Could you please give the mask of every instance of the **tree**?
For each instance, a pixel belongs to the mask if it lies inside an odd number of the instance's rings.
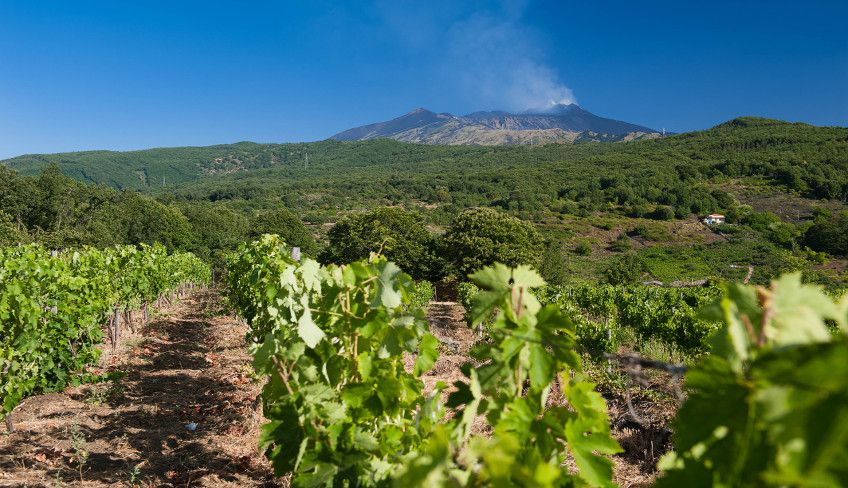
[[[483,267],[499,262],[511,267],[515,267],[521,264],[528,264],[535,267],[539,265],[543,246],[542,240],[532,224],[491,208],[473,208],[462,211],[455,219],[443,237],[442,244],[445,255],[459,274],[465,276]]]
[[[565,244],[560,240],[556,240],[548,243],[545,247],[539,267],[539,272],[548,284],[558,285],[566,283],[568,278],[567,259],[565,252]],[[592,252],[590,247],[589,252]]]
[[[433,239],[427,229],[421,216],[396,207],[385,207],[361,214],[347,216],[334,225],[328,233],[329,245],[320,258],[325,263],[345,264],[368,257],[372,253],[380,253],[395,263],[415,279],[438,279],[442,271],[433,249]]]
[[[191,226],[187,218],[177,208],[165,205],[137,194],[126,193],[122,206],[127,233],[126,238],[126,244],[139,244],[143,243],[152,244],[157,242],[163,244],[169,251],[178,250],[188,250],[194,246],[194,237]]]
[[[301,219],[287,209],[278,209],[271,211],[260,213],[251,220],[249,233],[250,237],[255,238],[265,234],[275,234],[280,236],[288,246],[300,247],[302,252],[313,257],[317,252],[317,243]]]
[[[638,282],[644,272],[648,270],[644,261],[636,255],[631,253],[619,257],[611,261],[608,266],[604,269],[603,273],[608,283],[614,285],[630,284]]]
[[[0,209],[0,247],[10,246],[27,241],[27,233],[19,227],[17,223],[13,221],[12,217]]]
[[[676,217],[675,211],[672,207],[661,205],[656,208],[651,217],[656,220],[672,220]]]
[[[220,205],[215,206],[207,203],[184,205],[180,209],[191,225],[194,236],[194,242],[191,251],[203,259],[213,262],[217,265],[222,265],[223,253],[234,250],[241,243],[247,240],[247,232],[248,224],[245,216]]]
[[[836,217],[825,220],[819,220],[806,231],[803,236],[803,244],[808,247],[816,251],[823,251],[835,256],[848,256],[848,213],[844,213]]]

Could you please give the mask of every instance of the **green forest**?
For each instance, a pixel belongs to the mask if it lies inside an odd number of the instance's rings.
[[[529,223],[518,261],[533,263],[552,284],[591,280],[670,282],[719,278],[742,279],[753,265],[753,282],[763,283],[784,271],[803,270],[807,279],[833,287],[845,287],[845,257],[848,253],[848,130],[744,116],[705,130],[648,141],[511,147],[425,146],[387,140],[285,144],[239,144],[120,152],[99,151],[23,156],[4,161],[0,181],[0,242],[35,241],[54,246],[162,243],[170,249],[190,251],[214,262],[244,241],[270,231],[326,262],[363,257],[382,248],[390,258],[413,255],[417,261],[404,268],[432,279],[463,276],[470,268],[460,263],[469,258],[482,265],[493,260],[455,255],[457,227],[477,228],[466,211],[476,208],[492,209],[483,238],[494,248],[506,249],[498,236],[512,235],[507,227]],[[706,213],[726,214],[726,224],[709,227],[699,221]],[[630,271],[623,275],[610,270],[616,266]],[[341,236],[356,234],[357,243]],[[485,254],[477,241],[472,247]]]

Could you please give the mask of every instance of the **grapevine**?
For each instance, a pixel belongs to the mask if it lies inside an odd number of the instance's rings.
[[[0,249],[0,402],[0,418],[6,417],[26,397],[34,393],[53,391],[82,381],[84,368],[97,362],[100,354],[104,325],[115,310],[130,310],[167,293],[172,293],[189,284],[201,284],[208,281],[211,272],[207,266],[191,254],[167,254],[162,246],[122,246],[101,250],[92,248],[72,249],[61,252],[51,251],[38,244]]]

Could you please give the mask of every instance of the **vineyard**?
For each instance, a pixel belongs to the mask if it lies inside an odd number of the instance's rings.
[[[468,319],[485,332],[462,371],[465,379],[424,392],[420,376],[434,364],[440,348],[417,307],[409,307],[412,283],[396,266],[378,257],[344,266],[322,267],[312,260],[294,261],[281,241],[268,236],[239,250],[230,263],[230,302],[249,324],[255,371],[268,379],[261,398],[268,422],[260,442],[278,475],[291,473],[294,486],[576,486],[613,486],[611,459],[621,448],[612,436],[605,401],[583,373],[582,328],[605,316],[645,337],[671,341],[680,348],[700,350],[710,344],[712,350],[687,368],[688,396],[675,420],[674,450],[661,459],[658,486],[844,486],[848,480],[848,369],[848,296],[836,303],[818,288],[802,284],[798,274],[777,279],[770,288],[726,284],[716,291],[651,291],[641,295],[633,290],[547,289],[544,306],[532,291],[546,285],[531,268],[486,267],[470,276],[478,291],[470,302]],[[707,308],[706,319],[697,318],[692,310],[710,300],[710,294],[720,298]],[[575,309],[596,319],[573,322],[569,316]],[[405,354],[417,357],[412,368],[402,367]],[[574,471],[562,468],[570,458],[577,467]],[[557,305],[572,302],[571,310]],[[658,310],[661,300],[669,311]]]
[[[835,299],[815,286],[802,284],[799,274],[785,275],[767,287],[723,283],[704,288],[674,289],[603,285],[550,286],[530,267],[487,266],[473,273],[458,289],[468,327],[474,341],[451,381],[425,382],[443,354],[455,354],[456,346],[433,332],[426,310],[434,292],[430,283],[414,280],[381,255],[343,265],[322,265],[310,258],[297,259],[281,239],[268,234],[228,255],[224,302],[243,323],[229,328],[244,332],[261,410],[261,428],[252,439],[280,482],[293,486],[616,486],[614,467],[626,447],[616,438],[608,404],[612,395],[596,384],[594,372],[625,356],[642,368],[659,367],[685,377],[679,408],[672,422],[672,447],[656,464],[655,486],[846,486],[848,478],[848,296]],[[146,322],[149,308],[174,302],[194,285],[209,283],[210,269],[191,254],[170,254],[158,246],[71,250],[55,253],[37,245],[3,249],[0,268],[4,414],[7,418],[25,397],[95,380],[88,370],[103,349],[116,346],[122,325]],[[234,478],[254,471],[255,458],[216,463]],[[192,478],[171,470],[165,482],[150,470],[148,484],[192,485]],[[191,412],[220,411],[214,401]],[[172,334],[195,322],[173,321]],[[229,426],[232,437],[250,433]],[[211,470],[196,466],[203,457],[189,465],[196,472]]]
[[[664,288],[629,285],[579,284],[537,287],[534,291],[541,303],[557,305],[574,321],[581,350],[595,355],[617,352],[622,345],[634,346],[638,350],[657,345],[662,348],[665,355],[689,357],[699,355],[708,349],[707,339],[718,327],[720,321],[707,319],[699,312],[707,305],[718,299],[722,293],[718,287]],[[472,283],[462,283],[460,287],[460,301],[469,312],[479,289]]]
[[[71,385],[94,380],[85,368],[97,362],[105,329],[113,348],[119,339],[122,322],[131,323],[132,312],[139,312],[146,318],[150,306],[161,301],[171,301],[188,287],[208,283],[212,273],[208,266],[191,254],[181,253],[168,255],[162,246],[122,246],[101,250],[90,248],[60,252],[52,251],[38,245],[28,245],[0,250],[0,393],[2,397],[1,417],[5,418],[10,431],[13,427],[11,413],[21,400],[34,393],[53,391]]]

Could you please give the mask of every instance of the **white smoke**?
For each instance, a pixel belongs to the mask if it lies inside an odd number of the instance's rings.
[[[443,6],[430,4],[425,12],[403,2],[383,3],[380,8],[386,21],[418,57],[434,60],[437,83],[454,92],[481,108],[495,108],[516,111],[547,108],[555,104],[577,103],[573,91],[560,81],[557,74],[545,60],[544,44],[534,30],[521,22],[528,3],[519,0],[507,1],[494,8],[472,11],[458,11],[453,1]]]
[[[540,109],[559,103],[567,104],[576,102],[573,91],[558,81],[556,73],[542,61],[543,54],[535,42],[532,32],[523,28],[514,18],[498,18],[492,15],[478,14],[469,19],[454,24],[448,33],[449,45],[447,65],[451,69],[455,69],[460,89],[476,96],[482,104],[513,110]]]

